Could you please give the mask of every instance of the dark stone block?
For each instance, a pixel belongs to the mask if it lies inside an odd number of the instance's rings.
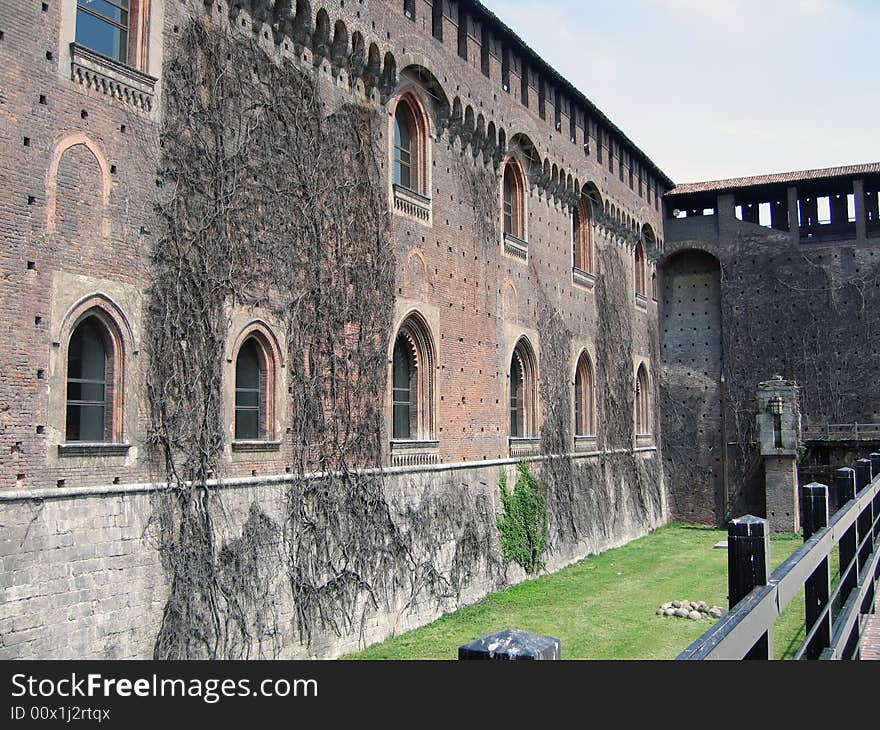
[[[552,637],[533,634],[525,631],[507,629],[482,638],[458,648],[458,660],[557,660],[561,658],[561,643],[559,639]]]

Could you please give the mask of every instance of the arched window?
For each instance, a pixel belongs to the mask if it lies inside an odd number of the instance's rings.
[[[634,269],[635,291],[637,296],[646,297],[646,279],[645,250],[640,240],[636,245],[634,255]]]
[[[590,436],[595,434],[594,403],[595,396],[593,372],[589,357],[586,352],[582,352],[578,360],[574,382],[575,430],[575,436]]]
[[[398,98],[394,110],[392,135],[393,139],[391,167],[392,171],[393,205],[394,212],[415,219],[424,224],[431,225],[430,174],[430,129],[428,117],[417,92],[413,87],[402,92]]]
[[[123,443],[123,384],[124,348],[121,333],[108,309],[100,304],[86,309],[76,321],[69,338],[66,356],[66,378],[64,439],[69,442]]]
[[[536,434],[537,427],[536,408],[536,371],[534,355],[528,340],[522,337],[516,345],[511,359],[510,370],[509,416],[510,414],[509,432],[510,438],[533,438]]]
[[[591,271],[591,236],[592,214],[592,203],[583,196],[577,206],[573,209],[572,218],[573,252],[573,264],[574,268],[587,272]]]
[[[407,103],[398,103],[394,120],[394,183],[408,189],[415,190],[418,178],[418,149],[414,142],[415,123],[411,112]]]
[[[275,350],[265,332],[261,328],[251,330],[244,335],[235,357],[234,441],[249,441],[268,440],[274,438],[275,408]]]
[[[411,439],[414,431],[413,415],[417,410],[414,403],[415,387],[414,377],[417,371],[417,367],[414,354],[409,347],[409,343],[406,338],[400,336],[396,339],[393,355],[393,429],[392,438],[397,439]]]
[[[522,172],[517,162],[511,157],[504,166],[503,182],[502,213],[504,234],[523,240],[525,239],[525,187]]]
[[[108,343],[104,326],[96,316],[89,316],[82,320],[76,327],[71,337],[68,350],[67,373],[67,407],[65,437],[67,441],[102,442],[112,439],[108,409]]]
[[[637,436],[646,436],[651,434],[652,423],[651,422],[649,380],[647,370],[644,364],[638,367],[636,382],[635,403],[635,423]]]
[[[434,436],[434,348],[427,326],[421,317],[414,313],[407,317],[401,327],[395,340],[392,357],[392,440],[431,441]]]

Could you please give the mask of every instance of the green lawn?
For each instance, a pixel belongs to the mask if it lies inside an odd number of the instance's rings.
[[[655,616],[659,604],[677,599],[701,600],[727,608],[727,550],[713,549],[713,544],[726,539],[726,530],[674,523],[625,546],[589,558],[552,575],[546,575],[492,595],[424,627],[390,639],[345,658],[360,659],[456,659],[458,646],[505,628],[515,628],[560,638],[563,659],[672,659],[712,625],[711,619],[695,621]],[[775,641],[777,656],[782,656],[799,630],[803,636],[803,601],[796,599],[777,623]],[[782,535],[771,539],[771,563],[774,568],[802,544],[800,536]]]

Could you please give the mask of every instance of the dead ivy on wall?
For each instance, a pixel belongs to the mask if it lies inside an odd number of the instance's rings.
[[[163,458],[171,489],[156,498],[152,522],[171,587],[153,652],[156,659],[276,657],[281,648],[280,601],[292,603],[294,627],[303,643],[317,653],[335,637],[362,632],[371,613],[411,610],[459,596],[476,577],[502,580],[491,500],[461,484],[445,484],[414,505],[414,494],[391,497],[381,467],[383,409],[395,282],[387,207],[379,174],[378,109],[349,102],[333,104],[322,97],[318,76],[304,72],[287,60],[271,59],[250,37],[197,17],[179,29],[172,52],[166,55],[157,211],[163,229],[153,253],[147,317],[151,443]],[[232,308],[252,306],[268,312],[285,336],[289,418],[278,435],[292,454],[281,518],[271,518],[254,504],[239,536],[223,537],[229,516],[212,479],[222,477],[226,436],[222,392]],[[280,596],[270,574],[280,566],[287,576],[287,597]]]
[[[756,385],[778,374],[799,384],[803,426],[874,421],[880,411],[873,381],[880,359],[875,343],[880,335],[880,324],[874,314],[880,309],[880,266],[869,249],[829,242],[829,246],[793,245],[785,234],[742,224],[732,245],[711,252],[720,260],[722,365],[725,378],[726,445],[721,435],[720,382],[709,375],[699,380],[689,373],[678,382],[668,379],[663,384],[662,409],[666,431],[664,446],[667,473],[682,517],[689,517],[682,504],[694,509],[700,500],[714,502],[716,520],[748,513],[765,514],[763,461],[757,449],[756,418]],[[719,488],[714,496],[705,490],[707,465],[695,463],[691,451],[709,438],[727,451],[728,504]]]
[[[533,265],[532,270],[538,284],[538,329],[541,343],[540,392],[544,420],[541,433],[542,452],[548,457],[542,468],[542,483],[546,485],[552,551],[584,541],[596,546],[624,530],[626,520],[641,527],[647,527],[660,516],[662,484],[657,458],[644,459],[633,453],[634,433],[633,318],[627,274],[626,257],[612,244],[597,247],[596,307],[599,314],[596,340],[595,385],[597,404],[597,430],[606,450],[620,450],[597,459],[577,459],[572,456],[574,426],[573,422],[574,338],[557,306],[553,294],[541,280]]]
[[[755,403],[757,383],[779,374],[798,383],[804,426],[875,420],[880,407],[874,395],[876,367],[880,366],[880,356],[874,344],[880,336],[880,323],[875,315],[880,309],[880,263],[875,263],[868,254],[849,245],[827,250],[822,258],[819,251],[804,251],[801,246],[776,242],[771,249],[754,237],[740,235],[733,249],[725,250],[721,259],[723,342],[732,442],[731,502],[734,513],[763,507],[763,463],[756,447]]]

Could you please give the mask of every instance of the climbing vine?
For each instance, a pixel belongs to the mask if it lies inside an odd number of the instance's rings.
[[[405,611],[457,598],[476,576],[503,579],[489,496],[451,485],[435,488],[416,505],[412,495],[391,495],[380,463],[384,396],[395,278],[388,214],[379,177],[379,116],[375,106],[324,98],[318,75],[306,72],[287,59],[271,58],[252,39],[218,23],[193,17],[178,33],[166,62],[156,209],[162,228],[152,255],[148,313],[150,442],[162,459],[170,488],[155,498],[152,525],[171,587],[153,653],[158,658],[278,656],[285,604],[302,642],[316,653],[334,636],[362,633],[372,612]],[[285,337],[288,416],[279,433],[290,464],[280,516],[270,517],[254,503],[239,536],[223,537],[228,515],[214,480],[223,478],[224,456],[223,372],[232,311],[243,306],[265,312]],[[278,569],[286,576],[286,592],[277,584]]]

